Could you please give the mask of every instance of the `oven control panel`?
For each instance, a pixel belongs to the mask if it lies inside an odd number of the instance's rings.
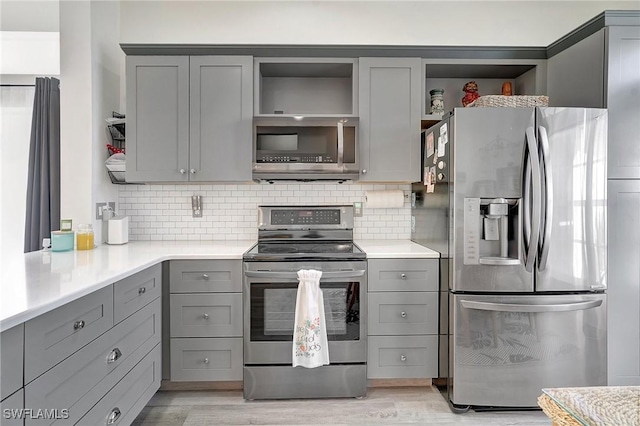
[[[314,209],[302,210],[272,210],[271,212],[270,221],[271,225],[330,225],[334,224],[339,225],[341,222],[340,209]]]

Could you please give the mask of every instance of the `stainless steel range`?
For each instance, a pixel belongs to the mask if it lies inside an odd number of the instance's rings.
[[[367,278],[366,255],[353,241],[353,206],[261,206],[259,210],[258,243],[244,255],[244,399],[318,398],[323,397],[358,397],[366,395],[366,307]],[[301,269],[314,269],[323,271],[320,285],[323,292],[329,349],[330,365],[309,369],[302,367],[292,368],[293,328],[298,280],[297,273]]]

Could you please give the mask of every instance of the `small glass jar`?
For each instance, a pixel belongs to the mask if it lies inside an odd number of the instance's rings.
[[[78,226],[78,230],[76,236],[76,250],[92,250],[94,247],[94,234],[93,229],[91,224],[82,224]]]
[[[443,100],[444,89],[434,89],[429,92],[431,97],[430,104],[430,114],[444,114],[444,98]]]

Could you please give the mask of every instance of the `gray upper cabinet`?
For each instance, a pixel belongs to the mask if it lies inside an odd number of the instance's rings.
[[[609,152],[608,173],[610,178],[640,178],[640,125],[638,119],[640,115],[640,26],[616,26],[607,28],[608,32],[608,45],[606,93],[609,122]]]
[[[422,77],[421,72],[422,62],[420,58],[359,58],[359,87],[360,147],[360,181],[409,182],[420,180],[420,134]]]
[[[253,59],[248,56],[203,56],[190,58],[190,155],[189,168],[191,181],[251,181],[252,152],[253,84]]]
[[[595,107],[608,109],[608,177],[616,179],[640,178],[640,128],[637,117],[640,117],[640,51],[640,26],[608,26],[591,35],[549,58],[548,63],[548,93],[551,106]]]
[[[247,56],[127,56],[127,154],[126,181],[131,182],[244,181],[251,180],[252,115],[253,107],[252,71],[253,59]]]
[[[185,56],[145,56],[135,57],[128,56],[126,60],[127,107],[126,178],[127,182],[155,182],[159,181],[176,182],[189,181],[189,58]]]

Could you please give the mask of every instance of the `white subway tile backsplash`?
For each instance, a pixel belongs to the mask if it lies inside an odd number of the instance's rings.
[[[251,240],[257,238],[257,205],[300,205],[351,204],[356,201],[363,202],[365,191],[399,189],[410,192],[410,185],[387,184],[333,183],[308,182],[302,183],[191,185],[137,185],[121,186],[119,194],[119,214],[130,216],[130,240]],[[401,209],[363,209],[363,217],[355,218],[354,235],[355,239],[410,239],[410,204],[406,202]],[[202,195],[204,209],[202,218],[192,218],[191,195]]]

